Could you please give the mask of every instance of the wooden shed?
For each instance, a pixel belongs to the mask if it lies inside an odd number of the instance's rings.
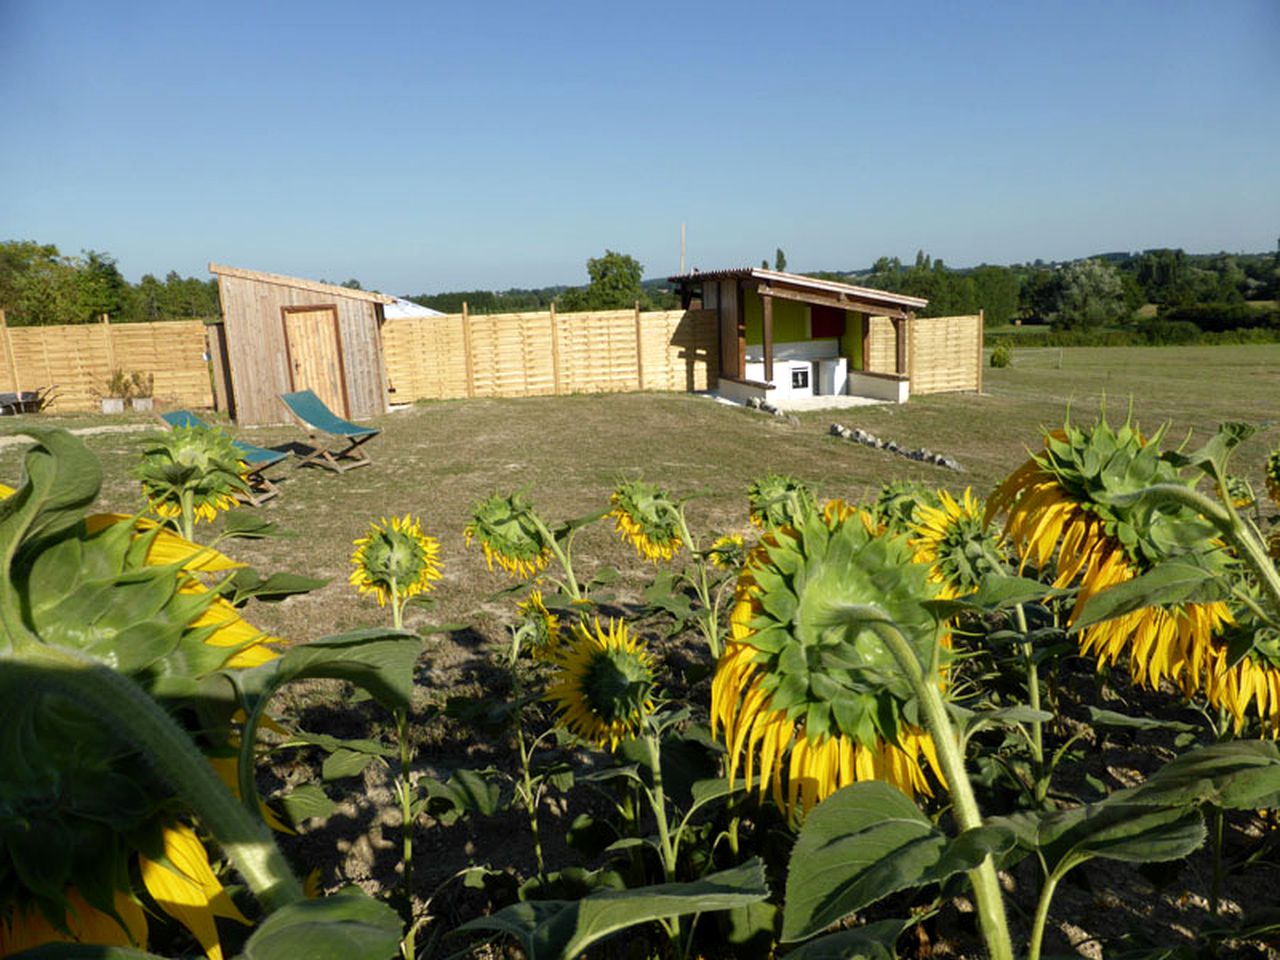
[[[353,420],[386,413],[388,397],[381,331],[384,307],[396,299],[386,295],[280,275],[240,269],[211,263],[208,270],[217,277],[223,318],[222,331],[214,350],[215,392],[233,418],[243,425],[276,424],[289,419],[278,394],[305,389],[312,389],[338,415]]]

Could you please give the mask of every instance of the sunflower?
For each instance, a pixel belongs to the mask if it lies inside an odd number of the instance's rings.
[[[594,629],[583,624],[576,624],[572,638],[557,651],[555,661],[556,673],[543,698],[553,704],[561,723],[573,734],[598,746],[615,750],[623,739],[635,737],[642,733],[647,719],[655,710],[653,691],[655,680],[653,659],[639,638],[631,632],[624,621],[611,619],[606,630],[596,619]]]
[[[1280,447],[1269,453],[1264,469],[1266,490],[1274,505],[1280,508]]]
[[[815,506],[813,494],[806,485],[792,477],[780,474],[769,474],[752,482],[747,491],[750,522],[761,529],[767,530],[781,526],[798,526]]]
[[[747,559],[731,620],[731,636],[713,679],[711,711],[712,734],[721,731],[727,748],[730,780],[740,776],[764,798],[770,786],[773,801],[795,821],[838,788],[859,780],[879,779],[893,784],[909,796],[933,793],[919,758],[924,757],[937,777],[938,766],[931,737],[908,720],[905,709],[914,696],[896,661],[872,628],[843,619],[841,609],[852,604],[875,606],[892,619],[925,666],[940,659],[946,631],[923,604],[938,594],[923,565],[915,563],[905,537],[882,534],[867,512],[833,501],[821,512],[811,512],[798,528],[775,528]]]
[[[643,559],[655,563],[670,561],[682,546],[681,525],[679,509],[666,492],[655,485],[638,480],[620,482],[611,495],[610,500],[613,508],[608,515],[615,518],[615,530],[625,540],[632,544]]]
[[[214,521],[219,512],[231,510],[239,504],[238,496],[249,490],[245,474],[247,468],[231,438],[219,430],[201,427],[179,427],[168,433],[156,435],[143,453],[137,472],[150,510],[163,519],[183,519],[185,511],[190,511],[193,523]]]
[[[737,534],[728,534],[716,539],[706,553],[707,559],[716,567],[723,570],[737,569],[745,559],[746,552],[744,536]]]
[[[967,487],[958,502],[947,490],[939,490],[936,495],[937,507],[919,503],[914,510],[915,521],[911,527],[916,536],[910,541],[916,561],[930,566],[930,579],[941,584],[940,598],[949,599],[975,592],[986,576],[1003,572],[1005,561],[1000,546],[984,518],[984,506]]]
[[[474,505],[471,519],[464,529],[465,542],[468,547],[474,538],[479,541],[484,553],[488,569],[492,571],[495,562],[511,576],[523,578],[533,577],[547,566],[551,556],[550,546],[547,542],[545,529],[521,493],[514,493],[505,497],[495,493]]]
[[[433,583],[442,577],[439,561],[440,545],[437,539],[423,533],[419,519],[407,514],[403,518],[395,517],[374,522],[365,536],[354,541],[355,550],[350,559],[355,568],[348,579],[363,594],[373,594],[381,607],[387,604],[401,605],[409,599],[432,589]]]
[[[558,649],[561,639],[560,618],[546,607],[540,590],[532,590],[526,600],[517,605],[520,621],[516,629],[517,637],[528,644],[535,659],[553,659]]]
[[[942,505],[937,491],[918,481],[895,480],[884,484],[878,492],[871,512],[883,530],[892,534],[914,533],[919,519],[918,510],[925,507],[937,508]]]
[[[1158,483],[1193,485],[1182,478],[1175,463],[1159,451],[1160,433],[1148,440],[1128,422],[1114,430],[1103,417],[1090,429],[1069,424],[1045,436],[1045,452],[1034,456],[1006,479],[988,502],[987,517],[1007,511],[1004,533],[1024,564],[1051,571],[1055,588],[1079,583],[1077,601],[1067,621],[1074,622],[1091,596],[1145,573],[1160,561],[1176,557],[1195,561],[1224,576],[1231,564],[1212,526],[1189,509],[1141,502],[1117,506],[1115,498]],[[1232,620],[1226,604],[1210,602],[1140,609],[1081,631],[1081,653],[1097,657],[1100,667],[1126,658],[1135,682],[1154,688],[1167,677],[1189,696],[1204,688],[1215,637]]]
[[[111,726],[59,694],[20,688],[22,679],[0,673],[0,726],[9,732],[5,776],[0,779],[0,808],[21,812],[36,835],[75,837],[75,851],[58,844],[36,848],[18,832],[0,840],[0,862],[40,865],[36,873],[20,865],[0,904],[0,956],[45,943],[68,941],[145,948],[148,936],[146,918],[131,892],[129,877],[134,864],[154,902],[190,930],[212,960],[222,958],[214,916],[243,920],[212,872],[207,853],[192,829],[163,809],[171,792],[142,757],[119,740]],[[20,600],[28,627],[39,641],[74,649],[130,675],[156,696],[185,696],[215,670],[254,666],[279,656],[267,643],[272,639],[249,623],[205,579],[243,566],[212,549],[190,542],[146,518],[101,513],[62,524],[46,534],[19,542],[8,572],[10,592]],[[51,434],[28,455],[32,460],[76,455],[65,438]],[[28,889],[21,878],[42,877],[42,886]],[[71,475],[47,470],[58,482]],[[0,500],[15,493],[0,486]]]
[[[1253,506],[1256,501],[1256,495],[1252,486],[1246,477],[1229,475],[1225,479],[1227,497],[1232,506],[1238,510],[1245,510]]]

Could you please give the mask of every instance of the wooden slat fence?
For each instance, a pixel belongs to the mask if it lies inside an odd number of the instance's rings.
[[[908,369],[910,375],[910,394],[917,395],[944,392],[981,391],[983,316],[979,314],[966,316],[915,318],[908,323],[907,341]],[[883,317],[871,317],[870,322],[870,352],[867,370],[883,373],[895,373],[896,345],[892,321]]]
[[[553,310],[546,312],[476,316],[465,313],[440,317],[390,320],[383,327],[384,353],[393,402],[478,396],[503,397],[644,390],[700,390],[714,387],[717,377],[717,347],[715,314],[701,311],[654,311],[623,310],[559,314]]]
[[[198,319],[177,321],[124,324],[97,323],[59,326],[9,327],[0,322],[0,392],[29,391],[57,385],[56,398],[48,410],[62,413],[98,410],[113,370],[154,375],[154,393],[158,405],[174,407],[210,407],[212,402],[204,323]]]

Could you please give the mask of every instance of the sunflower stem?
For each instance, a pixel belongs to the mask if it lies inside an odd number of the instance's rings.
[[[980,827],[983,821],[971,783],[966,772],[957,734],[948,717],[936,677],[927,677],[912,647],[893,622],[879,608],[854,605],[848,609],[855,619],[870,627],[884,642],[913,688],[922,708],[926,723],[932,735],[940,766],[953,800],[953,808],[958,827],[963,831]],[[968,872],[973,887],[981,931],[991,960],[1013,960],[1013,951],[1002,894],[993,859],[989,853],[978,866]]]
[[[1041,952],[1044,932],[1048,917],[1049,908],[1060,878],[1057,873],[1051,873],[1046,878],[1038,899],[1030,933],[1028,948],[1028,960],[1039,960]]]
[[[578,583],[572,567],[571,556],[570,534],[566,544],[568,549],[562,549],[554,536],[539,516],[531,510],[530,515],[545,543],[565,573],[565,583],[572,601],[582,601],[582,597]]]
[[[0,669],[29,671],[31,688],[52,687],[97,714],[141,750],[153,766],[188,805],[234,863],[250,889],[268,912],[304,899],[303,890],[264,824],[234,797],[187,734],[154,699],[129,678],[77,652],[46,644],[35,644],[0,658]]]
[[[1177,484],[1168,483],[1152,485],[1132,495],[1134,500],[1147,496],[1188,507],[1198,513],[1215,526],[1239,552],[1256,574],[1271,603],[1272,610],[1280,613],[1280,574],[1268,554],[1264,543],[1244,522],[1235,510],[1193,489]]]
[[[707,641],[713,661],[718,660],[723,652],[720,643],[717,605],[712,603],[707,574],[707,558],[697,549],[688,525],[683,506],[676,507],[671,507],[678,521],[682,539],[689,551],[697,571],[697,579],[689,579],[697,595],[702,608],[698,618],[699,625]]]
[[[189,488],[184,488],[180,494],[180,513],[181,535],[189,542],[194,542],[194,491]]]
[[[538,796],[532,780],[531,770],[532,750],[526,744],[523,729],[522,711],[517,713],[516,723],[517,741],[520,754],[523,782],[524,800],[532,838],[538,875],[540,879],[545,879],[545,865],[540,833],[540,827],[537,812]]]
[[[1041,701],[1038,668],[1031,643],[1025,640],[1028,634],[1028,625],[1023,604],[1019,603],[1013,607],[1018,628],[1025,641],[1020,645],[1026,671],[1028,704],[1033,711],[1041,711]],[[1049,788],[1049,778],[1046,774],[1044,762],[1043,733],[1043,724],[1040,719],[1031,720],[1031,742],[1035,775],[1034,797],[1037,804],[1043,804]]]
[[[671,882],[675,879],[676,865],[676,853],[670,834],[666,811],[663,778],[661,767],[660,744],[657,734],[652,731],[646,734],[645,739],[648,750],[653,781],[653,790],[648,794],[656,822],[666,882]]]
[[[397,735],[399,750],[400,767],[396,792],[401,805],[402,827],[402,876],[405,905],[405,919],[411,926],[402,943],[402,950],[407,960],[414,958],[414,942],[416,927],[413,923],[413,827],[411,769],[413,754],[409,733],[409,710],[396,710]]]

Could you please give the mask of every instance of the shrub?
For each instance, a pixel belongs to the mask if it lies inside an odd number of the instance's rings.
[[[1001,340],[995,346],[990,357],[990,366],[994,368],[1004,368],[1010,366],[1012,362],[1013,344],[1008,340]]]

